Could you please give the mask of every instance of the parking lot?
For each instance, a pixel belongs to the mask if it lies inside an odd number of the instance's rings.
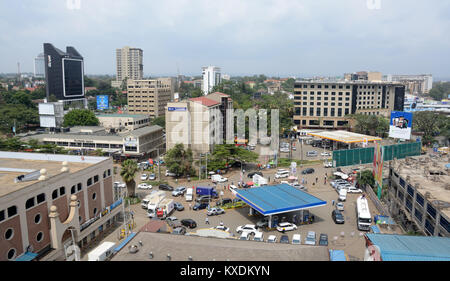
[[[318,164],[311,166],[307,166],[315,169],[314,174],[304,175],[300,174],[302,169],[297,169],[297,175],[300,181],[305,178],[308,193],[321,199],[327,202],[327,205],[311,209],[310,211],[315,217],[315,222],[311,224],[299,225],[297,230],[291,231],[285,233],[291,241],[293,234],[301,234],[302,245],[308,231],[316,231],[317,244],[321,233],[328,234],[329,246],[330,249],[344,250],[351,260],[362,260],[364,256],[365,244],[361,232],[357,230],[355,209],[356,199],[361,194],[348,194],[347,200],[344,204],[344,210],[345,224],[335,224],[331,217],[331,212],[336,207],[332,206],[332,199],[337,202],[338,194],[329,184],[329,179],[325,185],[324,182],[325,172],[329,177],[335,169],[323,168],[322,164]],[[225,214],[214,216],[208,216],[209,224],[206,223],[206,210],[201,210],[197,211],[189,210],[189,204],[194,205],[196,201],[186,202],[184,196],[172,197],[171,192],[166,191],[166,196],[180,202],[185,207],[185,211],[175,211],[170,215],[175,217],[179,220],[189,218],[195,220],[198,225],[196,229],[213,227],[218,226],[221,222],[228,227],[235,236],[240,236],[236,232],[236,228],[241,225],[250,224],[255,224],[262,217],[257,215],[249,216],[249,207],[226,210]],[[224,193],[223,198],[234,198],[233,194],[226,187],[233,182],[235,185],[240,179],[240,173],[237,169],[224,175],[229,181],[223,184],[218,184],[216,188],[218,192],[223,191]],[[163,176],[163,179],[168,181],[173,187],[182,186],[190,187],[195,186],[215,186],[210,180],[204,180],[189,184],[186,180],[180,179],[177,184],[172,178],[167,178]],[[148,221],[146,214],[146,210],[142,209],[140,206],[133,206],[136,220],[142,222]],[[265,178],[270,177],[271,181],[269,184],[274,184],[279,183],[282,179],[274,181],[276,169],[262,170]],[[275,230],[270,230],[263,229],[264,237],[266,241],[269,235],[277,235],[277,242],[283,234]],[[149,190],[137,190],[139,197],[143,197],[152,191]],[[375,207],[369,199],[369,205],[372,215],[376,214]],[[244,177],[244,182],[252,180],[247,177],[248,170]],[[211,206],[215,206],[215,202],[211,202]],[[139,184],[139,175],[136,177]],[[280,213],[279,218],[284,217]],[[158,186],[152,189],[158,189]]]

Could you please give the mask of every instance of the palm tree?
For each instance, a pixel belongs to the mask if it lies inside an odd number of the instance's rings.
[[[138,166],[136,162],[130,159],[123,161],[122,168],[120,174],[126,185],[128,194],[131,197],[135,197],[135,191],[136,183],[134,179],[136,174],[139,170]]]

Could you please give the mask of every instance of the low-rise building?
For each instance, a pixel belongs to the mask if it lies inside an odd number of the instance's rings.
[[[145,127],[150,125],[150,119],[148,115],[139,114],[102,114],[100,115],[95,115],[98,119],[101,126],[109,130],[117,132],[128,130],[129,131]]]
[[[1,184],[0,195],[0,261],[14,260],[26,253],[39,260],[57,260],[70,259],[68,247],[74,245],[81,249],[114,224],[121,209],[122,200],[114,201],[112,174],[113,170],[113,164],[111,158],[11,152],[0,152],[0,180]]]

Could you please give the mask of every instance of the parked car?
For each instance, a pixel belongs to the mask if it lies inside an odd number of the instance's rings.
[[[216,215],[224,214],[225,213],[224,209],[216,207],[212,208],[207,211],[207,215],[209,216]]]
[[[253,238],[253,240],[258,242],[262,242],[264,241],[264,237],[263,232],[259,232],[255,233],[255,234]]]
[[[301,235],[299,234],[294,234],[292,240],[292,244],[301,244]]]
[[[275,174],[275,178],[277,179],[281,178],[285,178],[289,177],[290,174],[289,171],[280,171],[282,172],[278,172]]]
[[[341,212],[342,211],[337,210],[333,210],[332,213],[332,217],[333,221],[337,224],[344,224],[345,222],[344,217]]]
[[[308,245],[316,245],[316,233],[313,231],[308,231],[307,235],[305,239],[305,244]]]
[[[221,225],[214,227],[214,229],[220,230],[224,231],[229,232],[230,229],[228,227]]]
[[[205,209],[210,205],[207,203],[197,203],[193,206],[193,210],[200,210]]]
[[[322,246],[328,246],[328,235],[326,234],[321,233],[319,237],[319,245]]]
[[[250,240],[250,234],[252,233],[245,231],[243,232],[242,232],[239,238],[239,240]]]
[[[176,188],[175,189],[172,193],[172,197],[173,196],[177,197],[176,196],[184,195],[184,194],[186,191],[187,190],[186,187],[182,186],[180,186]]]
[[[362,193],[362,190],[357,188],[356,187],[351,185],[348,189],[348,193]]]
[[[156,178],[155,173],[154,175],[153,173],[149,175],[148,180],[155,180]]]
[[[182,204],[178,202],[174,202],[174,208],[178,211],[182,211],[184,210],[184,206]]]
[[[266,217],[261,219],[256,223],[257,228],[261,228],[269,226],[268,225],[268,218]]]
[[[186,233],[186,227],[180,226],[175,228],[174,228],[172,232],[172,234],[179,235],[185,235]]]
[[[344,203],[342,202],[338,202],[336,205],[336,209],[340,211],[344,211]]]
[[[274,235],[270,235],[267,240],[268,243],[276,243],[277,239],[278,238]]]
[[[212,175],[211,178],[212,182],[215,183],[222,183],[228,181],[228,179],[224,177],[223,177],[220,175],[214,174],[216,175]]]
[[[254,233],[258,232],[255,225],[250,224],[246,224],[248,225],[239,226],[236,228],[236,232],[238,233],[245,232],[249,232],[254,234]]]
[[[324,167],[327,168],[332,168],[333,167],[333,163],[328,161],[326,162],[324,162]]]
[[[166,184],[160,184],[159,187],[160,191],[161,190],[173,191],[175,189],[171,186]]]
[[[306,155],[308,157],[314,157],[318,156],[318,155],[317,151],[308,151]]]
[[[280,239],[280,243],[284,243],[289,244],[289,237],[286,235],[282,235]]]
[[[216,206],[222,206],[226,204],[234,202],[233,201],[233,200],[229,198],[223,198],[221,199],[216,202]]]
[[[279,223],[276,228],[278,232],[283,232],[295,230],[297,229],[297,226],[294,224],[287,222],[282,222],[284,223]]]
[[[194,220],[190,219],[183,219],[182,221],[181,219],[181,224],[184,226],[191,228],[191,229],[197,227],[197,223]]]
[[[251,172],[247,174],[248,178],[254,178],[252,177],[256,174],[262,177],[263,177],[263,173],[262,172],[254,171],[256,172]]]
[[[292,184],[293,187],[302,191],[306,191],[308,190],[307,187],[306,187],[302,185],[297,183],[298,184]]]
[[[322,151],[321,156],[330,156],[332,155],[328,152],[323,152]]]
[[[171,217],[167,217],[166,220],[169,221],[174,221],[178,219],[174,216],[169,216]]]
[[[176,174],[171,172],[167,170],[166,171],[165,176],[168,177],[168,176],[173,177],[177,176],[176,175]]]
[[[337,188],[335,187],[339,184],[344,184],[348,183],[348,181],[340,179],[336,179],[338,180],[334,180],[330,182],[330,184],[333,188]]]
[[[209,195],[204,195],[197,197],[195,201],[199,203],[208,203],[213,200],[213,197]]]
[[[316,171],[312,168],[306,168],[308,169],[304,169],[302,172],[302,174],[311,174],[315,172]]]
[[[138,185],[138,189],[152,189],[152,185],[148,185],[147,183],[141,183]]]
[[[142,174],[140,178],[142,180],[147,180],[148,179],[148,175],[146,174]]]

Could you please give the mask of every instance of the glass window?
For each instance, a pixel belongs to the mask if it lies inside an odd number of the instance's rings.
[[[17,208],[16,206],[12,206],[7,209],[8,215],[8,217],[11,217],[17,214]]]
[[[52,199],[54,199],[58,198],[58,189],[55,189],[52,193]]]
[[[65,187],[60,187],[59,192],[60,190],[60,196],[65,195]]]
[[[26,201],[25,208],[28,209],[34,206],[35,204],[35,198],[33,197],[31,198],[30,198]]]
[[[39,204],[45,201],[46,199],[45,200],[45,195],[46,194],[42,193],[38,195],[37,196],[37,204]]]

